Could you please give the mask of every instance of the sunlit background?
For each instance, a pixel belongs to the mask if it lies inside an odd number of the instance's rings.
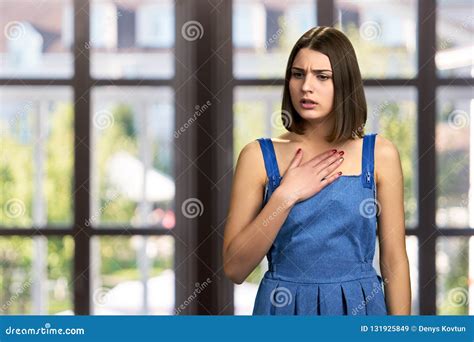
[[[175,2],[163,0],[120,1],[116,0],[91,0],[88,12],[90,23],[90,42],[83,47],[90,55],[90,75],[95,80],[109,80],[91,88],[90,115],[90,217],[86,225],[96,228],[110,228],[113,233],[92,236],[90,242],[91,314],[175,314],[175,282],[175,237],[176,215],[180,215],[181,203],[175,203],[175,157],[184,158],[175,151],[176,107],[173,83],[175,69],[181,63],[175,56],[176,31]],[[67,233],[28,236],[7,232],[19,229],[68,228],[74,223],[74,118],[81,120],[81,113],[74,113],[74,12],[72,0],[0,0],[0,230],[0,314],[74,314],[74,236]],[[471,168],[474,154],[470,149],[474,136],[471,123],[474,113],[473,89],[474,3],[468,0],[436,1],[436,51],[430,51],[436,63],[437,83],[435,100],[436,205],[435,228],[452,229],[455,233],[437,236],[435,255],[428,256],[435,260],[436,314],[473,314],[474,306],[469,301],[474,273],[474,241],[468,229],[474,228],[473,172]],[[334,5],[334,26],[344,31],[354,45],[364,79],[368,108],[367,132],[377,132],[395,143],[400,153],[404,176],[407,246],[410,261],[414,315],[420,313],[418,249],[423,243],[420,239],[418,181],[421,176],[417,125],[422,125],[428,114],[418,106],[418,90],[424,86],[413,80],[424,71],[418,63],[419,49],[423,46],[416,36],[421,23],[417,12],[420,5],[415,0],[391,1],[336,1]],[[266,0],[233,0],[232,13],[233,76],[240,82],[233,85],[233,164],[244,145],[258,137],[275,137],[284,132],[279,113],[282,91],[281,81],[290,49],[301,34],[318,24],[319,3],[315,0],[286,1]],[[258,284],[267,267],[265,258],[243,284],[234,287],[234,314],[251,314]],[[158,227],[171,233],[151,236],[115,233],[115,227],[137,228]],[[130,85],[120,80],[159,80]],[[444,80],[466,79],[470,82],[443,82]]]

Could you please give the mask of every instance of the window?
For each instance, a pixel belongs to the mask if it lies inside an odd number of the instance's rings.
[[[175,305],[174,246],[175,209],[174,140],[175,103],[172,90],[174,34],[174,6],[172,1],[156,1],[139,4],[133,1],[1,1],[0,27],[5,34],[0,35],[0,155],[0,250],[1,275],[0,279],[2,314],[173,314]],[[77,28],[88,24],[90,28],[90,40],[84,32],[77,42]]]

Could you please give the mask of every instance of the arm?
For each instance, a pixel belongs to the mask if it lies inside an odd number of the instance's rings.
[[[288,199],[280,192],[280,187],[276,189],[263,209],[261,208],[266,174],[263,159],[258,141],[254,141],[245,146],[239,156],[237,163],[232,187],[230,207],[225,229],[223,250],[224,260],[224,272],[234,283],[241,284],[260,262],[269,250],[277,234],[287,217],[295,201]],[[269,217],[274,218],[269,221]]]
[[[405,242],[404,191],[403,175],[398,151],[394,144],[382,137],[378,136],[375,155],[376,163],[377,198],[380,210],[380,214],[378,218],[378,225],[380,252],[380,264],[382,276],[385,282],[385,291],[388,315],[411,315],[411,296],[409,266]]]

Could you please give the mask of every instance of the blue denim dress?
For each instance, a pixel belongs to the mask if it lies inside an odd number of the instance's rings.
[[[294,205],[276,237],[272,246],[267,254],[268,268],[259,286],[253,311],[253,315],[387,315],[382,280],[373,267],[376,237],[377,217],[376,185],[374,179],[374,150],[376,134],[370,134],[363,137],[362,171],[360,175],[343,175],[337,180],[323,188],[319,193]],[[258,139],[263,154],[268,180],[265,190],[263,207],[275,190],[279,185],[281,180],[272,140],[267,138]]]

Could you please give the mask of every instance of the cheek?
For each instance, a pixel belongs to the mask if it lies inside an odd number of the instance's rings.
[[[334,88],[332,82],[330,84],[324,85],[324,86],[320,88],[321,94],[324,94],[324,98],[327,100],[325,102],[328,104],[332,104],[334,95]]]
[[[298,82],[293,79],[291,79],[289,83],[289,89],[292,102],[294,103],[294,99],[297,98],[298,93],[298,89],[299,85],[297,84]]]

